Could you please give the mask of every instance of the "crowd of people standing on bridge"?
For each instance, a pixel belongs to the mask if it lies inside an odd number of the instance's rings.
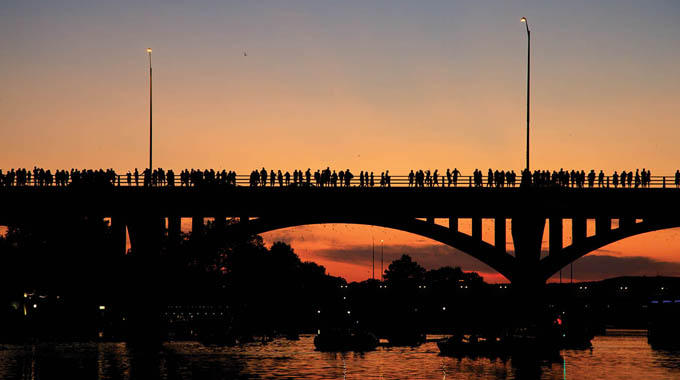
[[[650,187],[652,182],[651,171],[644,168],[642,170],[636,169],[634,174],[632,170],[627,171],[623,170],[620,174],[616,171],[610,176],[606,176],[602,170],[596,174],[595,170],[591,170],[587,175],[584,170],[579,171],[575,170],[568,171],[563,169],[551,172],[547,170],[541,171],[537,170],[530,174],[526,169],[522,172],[522,184],[528,184],[539,187],[571,187],[582,188],[587,185],[589,188],[598,187],[630,188],[633,187]],[[680,187],[680,170],[675,174],[675,183],[676,187]],[[665,188],[665,177],[662,184]]]
[[[280,169],[276,172],[273,170],[268,171],[264,168],[252,171],[249,178],[249,185],[253,187],[260,186],[305,186],[332,187],[350,187],[353,183],[354,175],[349,169],[336,171],[329,168],[312,172],[310,168],[303,172],[302,170],[294,170],[292,176],[288,170],[284,174]],[[360,171],[358,185],[360,187],[373,187],[377,184],[382,187],[391,187],[391,177],[388,170],[380,173],[380,177],[377,181],[374,172]]]
[[[31,170],[23,168],[11,169],[5,173],[0,168],[0,186],[65,186],[70,184],[77,185],[117,185],[138,186],[181,186],[185,187],[209,185],[237,186],[237,175],[235,171],[207,169],[183,169],[178,176],[171,169],[166,172],[163,168],[128,171],[123,175],[118,175],[113,169],[85,170],[57,170],[53,172],[49,169],[35,167]],[[368,171],[361,171],[357,182],[349,169],[336,171],[328,168],[321,170],[294,170],[292,174],[288,171],[260,169],[252,171],[247,182],[252,187],[278,186],[357,187],[392,187],[392,177],[388,170],[381,172],[379,177]],[[615,171],[612,175],[607,175],[601,170],[597,174],[594,169],[587,173],[583,170],[561,170],[557,171],[541,170],[529,172],[525,169],[521,173],[521,185],[537,187],[566,187],[581,188],[585,187],[616,188],[647,188],[652,186],[651,170],[643,169]],[[440,174],[439,170],[411,170],[408,176],[408,187],[458,187],[461,178],[465,178],[463,185],[471,187],[515,187],[517,183],[517,176],[514,170],[507,171],[488,169],[485,176],[482,170],[476,169],[471,176],[463,176],[458,169],[446,169],[445,174]],[[676,170],[674,178],[674,186],[680,189],[680,170]],[[404,185],[405,178],[401,177],[396,183]],[[660,180],[662,186],[666,187],[666,177]]]
[[[119,184],[119,179],[113,169],[85,170],[71,169],[70,171],[64,170],[57,170],[53,172],[49,169],[39,168],[35,167],[31,170],[23,168],[12,169],[5,174],[0,168],[0,186],[66,186],[70,184],[78,185],[83,184]]]

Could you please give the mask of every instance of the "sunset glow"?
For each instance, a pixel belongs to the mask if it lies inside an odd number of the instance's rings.
[[[680,5],[676,2],[524,2],[430,1],[425,3],[402,1],[343,2],[323,0],[274,2],[228,1],[199,6],[192,3],[138,2],[92,4],[86,1],[32,2],[8,0],[0,14],[2,102],[0,168],[112,168],[121,173],[146,167],[148,158],[148,58],[154,45],[154,166],[167,169],[206,168],[234,170],[243,175],[257,168],[287,171],[326,168],[406,174],[412,169],[458,169],[466,176],[479,167],[520,171],[525,165],[526,30],[516,19],[532,21],[531,143],[532,169],[601,169],[607,172],[647,168],[655,175],[672,176],[680,166],[680,65]],[[301,258],[323,264],[331,274],[358,281],[371,277],[371,251],[384,239],[385,265],[405,252],[426,266],[455,265],[480,272],[490,282],[504,281],[503,277],[470,257],[444,245],[408,233],[358,225],[318,225],[274,231],[263,235],[268,245],[280,239],[292,245]],[[586,280],[626,274],[680,275],[680,234],[674,229],[631,237],[590,254],[610,257],[606,264],[594,264],[586,257],[574,263],[575,278]],[[493,239],[492,226],[485,221],[484,232]]]

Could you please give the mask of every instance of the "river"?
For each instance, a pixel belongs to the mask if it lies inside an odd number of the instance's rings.
[[[364,353],[322,353],[314,350],[313,336],[307,335],[296,341],[278,339],[266,344],[254,343],[236,347],[206,347],[194,342],[168,342],[158,354],[139,353],[129,350],[124,343],[72,343],[0,346],[0,379],[48,380],[53,379],[263,379],[544,379],[680,379],[680,351],[652,350],[647,343],[645,331],[609,330],[606,336],[598,336],[592,342],[592,349],[581,351],[564,350],[559,357],[552,360],[523,363],[513,363],[512,359],[507,360],[479,358],[475,359],[441,357],[435,343],[429,342],[416,348],[404,347],[379,347],[376,351]]]

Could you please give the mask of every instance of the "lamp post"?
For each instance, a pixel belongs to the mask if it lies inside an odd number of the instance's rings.
[[[528,50],[527,51],[527,110],[526,114],[527,118],[527,133],[526,140],[527,138],[526,155],[526,169],[528,173],[530,166],[529,154],[530,130],[530,31],[528,26],[528,22],[526,17],[522,17],[521,22],[525,24],[527,35]]]
[[[384,281],[384,272],[383,268],[384,254],[384,240],[381,239],[381,281]]]
[[[147,51],[149,60],[149,176],[152,171],[152,61],[151,59],[152,49],[147,47]]]
[[[372,279],[375,280],[375,253],[374,240],[372,240]]]

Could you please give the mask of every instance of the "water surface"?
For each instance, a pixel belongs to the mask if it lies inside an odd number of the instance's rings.
[[[564,350],[556,359],[524,362],[482,358],[452,358],[439,356],[437,345],[431,342],[416,348],[402,347],[380,347],[376,351],[364,353],[325,353],[314,351],[311,335],[301,337],[300,341],[276,340],[267,344],[254,343],[236,347],[205,347],[195,342],[179,342],[167,343],[160,352],[153,354],[136,352],[127,348],[124,343],[98,343],[46,344],[21,346],[7,345],[0,346],[0,379],[26,379],[37,380],[60,379],[283,379],[554,379],[680,379],[680,352],[652,350],[647,343],[645,331],[608,331],[608,335],[594,338],[592,349],[583,351]]]

